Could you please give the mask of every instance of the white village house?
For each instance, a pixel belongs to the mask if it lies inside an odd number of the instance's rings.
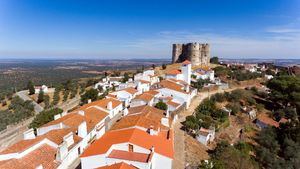
[[[106,168],[123,165],[129,168],[150,169],[172,169],[172,162],[174,154],[173,135],[173,131],[169,129],[169,120],[165,115],[163,111],[150,106],[138,106],[140,107],[129,108],[127,114],[118,122],[112,127],[111,131],[107,132],[104,136],[94,142],[81,156],[81,165],[82,169],[89,169],[102,167]]]
[[[34,132],[32,128],[24,133],[24,139],[9,147],[0,153],[0,168],[46,168],[62,168],[62,169],[66,168],[74,162],[85,149],[93,140],[101,137],[105,132],[107,130],[105,124],[111,114],[115,114],[116,109],[122,104],[118,100],[113,101],[109,99],[105,99],[87,104],[72,112],[55,115],[54,120],[38,128],[36,134]]]

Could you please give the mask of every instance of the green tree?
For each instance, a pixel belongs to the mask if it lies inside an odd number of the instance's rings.
[[[34,114],[34,106],[32,103],[32,101],[25,101],[20,98],[17,96],[16,96],[12,98],[11,103],[9,106],[10,107],[6,110],[0,110],[0,131],[6,128],[7,125],[11,124],[15,124],[21,122],[21,121],[33,116]]]
[[[69,90],[64,90],[63,101],[67,101],[68,97],[69,97]]]
[[[184,127],[187,132],[191,133],[193,131],[199,130],[200,126],[199,120],[194,116],[192,115],[188,116],[187,115],[186,119],[183,124],[184,124]]]
[[[48,109],[50,105],[50,99],[49,95],[45,95],[44,98],[45,109]]]
[[[231,70],[229,68],[222,66],[218,66],[214,68],[213,69],[215,73],[215,75],[219,77],[220,76],[225,76],[229,75]]]
[[[275,103],[279,103],[284,107],[288,107],[286,106],[290,105],[294,106],[298,108],[300,107],[300,77],[292,76],[287,76],[283,75],[285,76],[278,76],[274,78],[267,82],[267,87],[271,90],[270,97],[274,102]]]
[[[123,83],[127,82],[129,79],[130,78],[128,73],[126,73],[128,72],[124,73],[124,76],[122,80]]]
[[[245,153],[245,145],[240,144],[236,146],[231,146],[228,142],[224,141],[218,143],[216,148],[212,151],[211,156],[211,160],[213,164],[213,169],[258,169],[258,167],[257,163],[253,160],[251,158],[249,154],[250,153]]]
[[[236,115],[240,110],[241,105],[237,102],[232,102],[228,104],[227,103],[226,107],[231,110],[231,114],[234,115]]]
[[[167,110],[168,107],[167,104],[161,101],[160,101],[154,106],[157,108],[163,110]]]
[[[29,95],[35,94],[35,90],[34,85],[32,81],[29,81],[27,85],[27,89],[29,90]]]
[[[217,64],[219,64],[219,58],[216,56],[215,56],[210,59],[210,63]]]
[[[155,67],[155,64],[152,64],[152,69],[155,69],[156,65]]]
[[[44,92],[45,91],[41,90],[40,89],[37,102],[40,103],[44,101]]]
[[[103,87],[100,85],[98,85],[97,88],[100,93],[104,92],[103,91]]]
[[[52,104],[55,105],[57,105],[58,104],[60,99],[60,94],[59,96],[60,92],[60,91],[56,89],[55,90],[53,97],[53,101]]]
[[[81,83],[80,85],[80,89],[79,94],[83,94],[85,92],[86,84],[85,83]]]
[[[55,109],[45,110],[43,111],[38,114],[30,124],[29,127],[32,128],[36,129],[37,128],[49,122],[54,120],[54,115],[55,115],[59,114],[63,112],[63,110],[58,108],[53,108]]]
[[[203,88],[204,84],[209,82],[210,81],[206,79],[204,80],[200,78],[200,80],[199,78],[196,82],[192,82],[191,86],[192,84],[192,88],[193,87],[197,89],[199,91]]]
[[[91,101],[94,101],[98,99],[98,91],[95,89],[93,88],[87,91],[82,95],[81,96],[81,103],[84,104],[88,103],[88,100],[91,99]]]
[[[116,91],[116,88],[114,84],[112,84],[112,89],[110,90],[115,91]]]

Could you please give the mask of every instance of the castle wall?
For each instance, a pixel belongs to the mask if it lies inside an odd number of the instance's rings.
[[[185,44],[173,44],[172,59],[172,63],[183,62],[181,61],[188,60],[192,62],[192,65],[208,65],[210,61],[210,48],[209,44],[192,43],[189,43]]]
[[[179,58],[179,57],[182,53],[183,44],[173,44],[172,57],[172,63],[176,63],[176,62]]]

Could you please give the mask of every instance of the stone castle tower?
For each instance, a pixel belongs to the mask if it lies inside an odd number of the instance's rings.
[[[189,43],[185,44],[173,44],[172,59],[172,63],[183,62],[184,60],[188,60],[191,61],[192,65],[201,65],[205,66],[209,64],[210,62],[210,49],[209,44],[192,43]]]

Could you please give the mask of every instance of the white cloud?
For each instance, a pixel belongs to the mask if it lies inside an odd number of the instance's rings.
[[[260,34],[255,36],[248,36],[242,35],[238,36],[233,32],[225,34],[206,33],[211,31],[202,30],[201,32],[191,32],[186,30],[174,31],[163,31],[150,35],[144,35],[143,38],[135,38],[134,36],[130,39],[104,39],[90,40],[90,42],[80,43],[80,48],[73,48],[73,46],[78,46],[78,44],[62,44],[60,48],[53,46],[49,51],[49,48],[40,48],[33,51],[16,51],[8,49],[0,52],[1,56],[9,55],[13,56],[26,54],[32,56],[42,56],[46,54],[48,56],[66,56],[80,58],[80,57],[103,58],[109,59],[112,58],[171,58],[173,43],[183,43],[194,42],[207,43],[211,44],[211,52],[213,56],[215,55],[220,57],[235,58],[295,58],[300,59],[300,32],[297,26],[294,22],[293,24],[281,26],[266,28],[264,32],[260,32]]]
[[[163,31],[165,32],[160,32],[150,38],[145,38],[134,41],[129,43],[123,44],[124,49],[120,47],[120,52],[124,52],[127,53],[125,49],[129,49],[134,52],[144,56],[159,57],[171,57],[171,44],[176,43],[198,42],[211,44],[211,51],[212,55],[216,55],[222,57],[254,58],[263,58],[261,57],[270,58],[300,58],[300,33],[294,31],[293,34],[285,35],[277,35],[265,37],[257,38],[243,37],[241,36],[225,35],[206,33],[181,32]]]
[[[267,32],[274,33],[293,33],[300,32],[300,29],[286,28],[271,28],[267,29]]]

